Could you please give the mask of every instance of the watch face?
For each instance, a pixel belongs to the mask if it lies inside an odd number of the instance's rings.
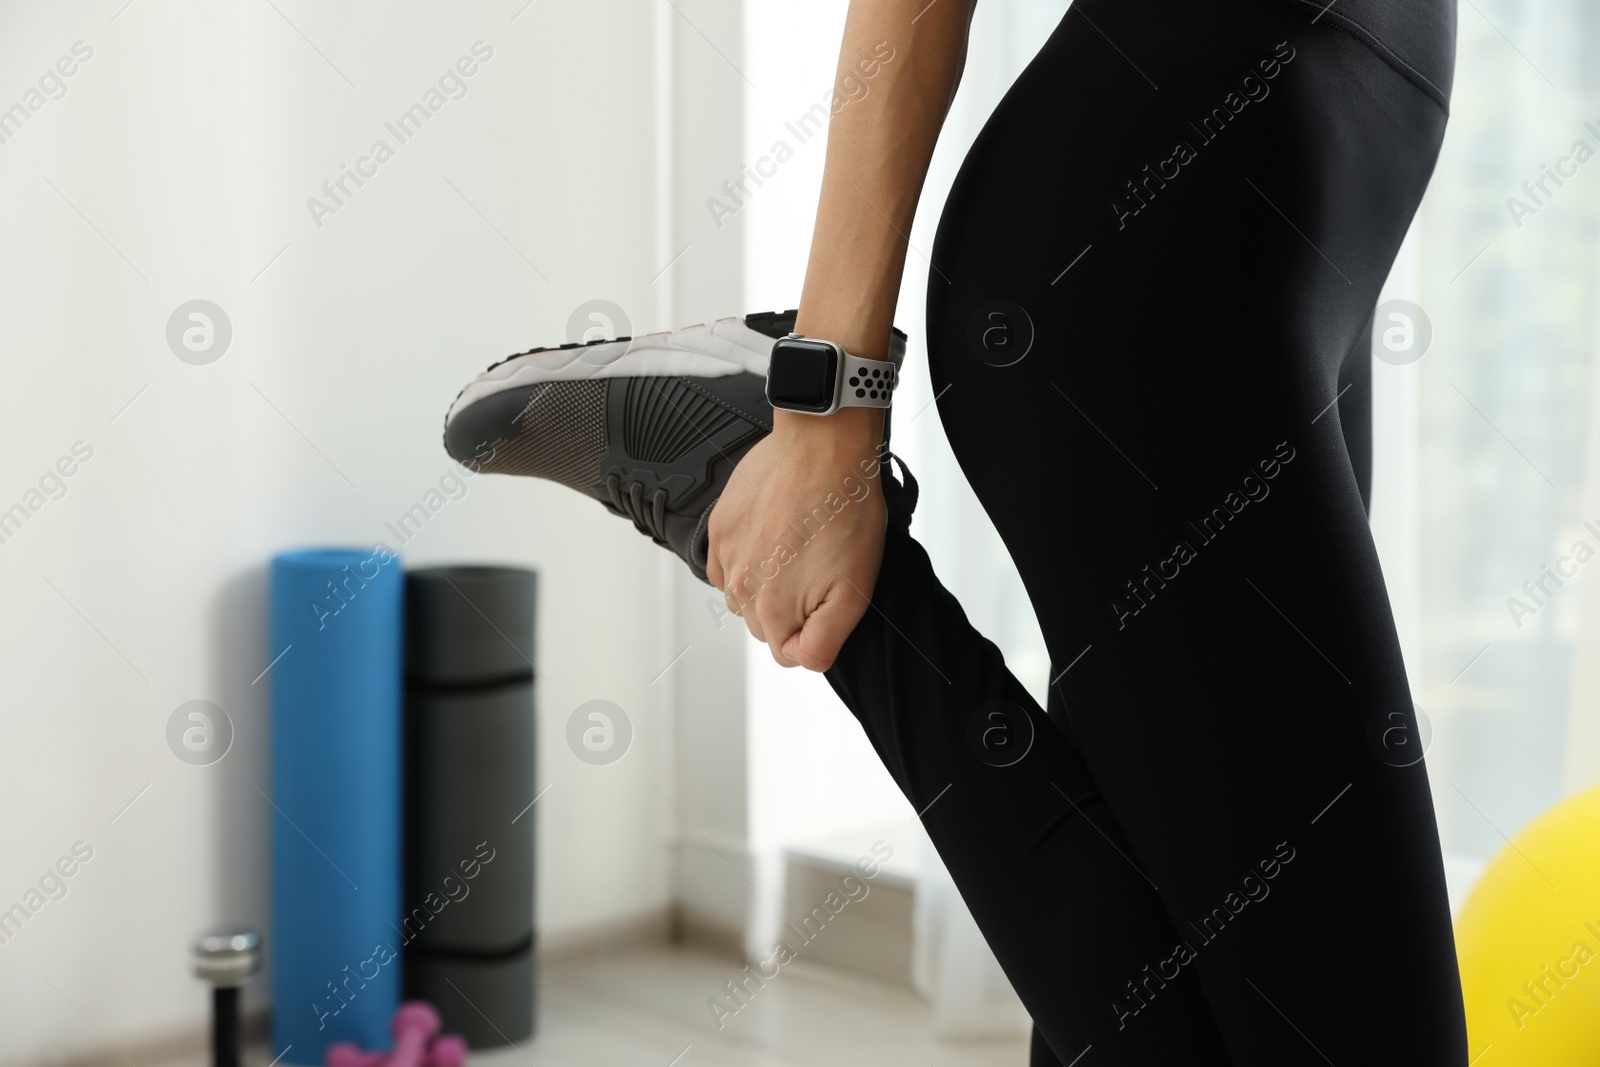
[[[773,406],[784,409],[815,412],[826,412],[833,404],[839,364],[838,352],[832,345],[808,340],[781,339],[774,344],[769,363],[767,381],[767,396]]]

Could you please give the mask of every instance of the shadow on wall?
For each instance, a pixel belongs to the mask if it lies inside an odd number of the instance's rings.
[[[246,1005],[264,1003],[270,986],[271,937],[270,860],[272,826],[276,813],[266,798],[271,792],[271,738],[270,705],[272,672],[264,669],[281,650],[268,650],[268,568],[265,562],[224,579],[211,605],[205,658],[209,668],[207,689],[232,722],[231,748],[216,763],[192,768],[192,772],[211,776],[208,802],[213,808],[211,857],[213,896],[210,916],[196,917],[194,935],[211,926],[244,926],[262,933],[264,970],[246,988]]]

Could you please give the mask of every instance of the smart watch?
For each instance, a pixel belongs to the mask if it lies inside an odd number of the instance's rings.
[[[889,360],[870,360],[850,354],[836,343],[792,333],[777,340],[772,347],[766,382],[766,397],[774,409],[826,416],[842,408],[857,407],[888,409],[891,405],[893,392],[898,382],[898,367],[904,355],[904,339],[898,334],[891,337]]]

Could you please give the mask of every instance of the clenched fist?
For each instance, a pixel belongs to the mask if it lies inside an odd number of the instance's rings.
[[[775,410],[773,432],[744,455],[709,519],[708,580],[725,594],[729,610],[742,616],[752,635],[766,643],[780,666],[800,666],[819,672],[827,670],[867,609],[882,559],[887,511],[879,481],[883,412],[869,409],[848,409],[820,417]]]

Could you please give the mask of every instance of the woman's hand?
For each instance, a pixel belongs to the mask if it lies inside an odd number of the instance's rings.
[[[827,670],[868,607],[881,562],[885,539],[886,509],[878,478],[883,412],[869,409],[847,409],[822,417],[775,411],[773,433],[753,447],[740,462],[709,519],[708,580],[725,593],[729,610],[743,617],[752,635],[766,643],[781,666],[800,666],[819,672]]]

